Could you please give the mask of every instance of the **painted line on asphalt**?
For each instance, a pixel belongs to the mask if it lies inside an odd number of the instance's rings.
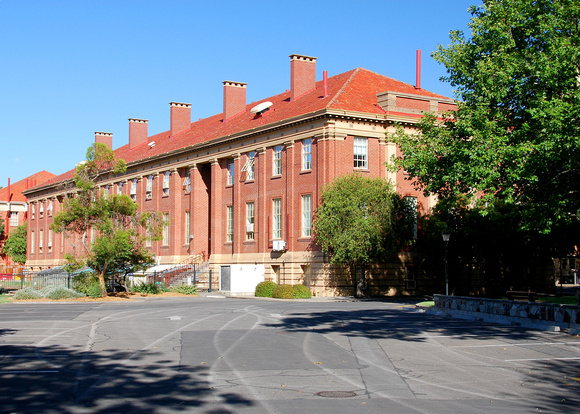
[[[478,348],[499,347],[508,347],[531,346],[540,346],[555,345],[576,346],[580,346],[580,343],[574,343],[552,342],[546,342],[544,343],[532,343],[510,344],[497,344],[475,345],[466,345],[450,346],[447,348]]]
[[[563,357],[559,358],[555,357],[557,358],[546,358],[526,359],[518,359],[504,360],[504,362],[525,362],[542,361],[563,360],[580,360],[580,357]]]

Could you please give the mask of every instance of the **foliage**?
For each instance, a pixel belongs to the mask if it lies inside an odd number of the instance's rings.
[[[273,298],[284,299],[293,299],[294,297],[294,290],[292,286],[286,284],[282,284],[277,286],[276,287],[273,291],[272,296]]]
[[[105,278],[107,274],[119,273],[129,268],[138,270],[153,262],[153,255],[145,246],[145,233],[150,232],[155,240],[160,239],[162,229],[161,216],[157,213],[139,213],[138,206],[126,195],[117,194],[106,196],[96,187],[96,181],[102,178],[126,171],[125,161],[115,159],[113,151],[103,144],[96,143],[88,148],[86,161],[77,166],[74,183],[78,192],[73,196],[69,195],[64,200],[62,210],[55,215],[51,228],[56,232],[74,233],[80,236],[82,251],[65,256],[70,266],[77,267],[85,265],[91,267],[97,273],[102,296],[106,296]],[[92,229],[98,233],[91,247],[87,245],[87,232]]]
[[[182,285],[175,287],[174,291],[181,294],[190,295],[196,295],[198,294],[197,287],[194,285]]]
[[[13,298],[13,297],[8,295],[4,293],[0,293],[0,303],[7,303],[12,302]]]
[[[373,262],[380,262],[390,255],[395,253],[402,244],[411,238],[415,212],[407,208],[407,201],[396,193],[388,182],[380,178],[368,178],[355,174],[337,178],[322,190],[322,202],[316,211],[313,226],[314,238],[324,251],[329,253],[331,263],[349,266],[354,281],[355,268]],[[357,296],[360,296],[360,279],[357,283]]]
[[[257,284],[255,290],[255,296],[258,297],[272,297],[274,289],[278,286],[275,282],[271,281],[264,281]]]
[[[165,290],[162,289],[160,284],[159,284],[152,282],[151,283],[147,283],[137,284],[131,288],[131,292],[139,293],[154,294],[158,294]],[[164,284],[163,287],[165,287]]]
[[[578,220],[580,176],[580,89],[578,80],[580,56],[580,2],[565,0],[504,0],[500,1],[486,0],[483,6],[470,8],[472,37],[467,39],[461,31],[450,32],[450,46],[440,46],[432,56],[446,67],[448,75],[442,78],[456,88],[460,107],[441,122],[432,114],[420,121],[420,135],[408,134],[401,128],[394,139],[404,155],[395,160],[396,167],[405,169],[415,180],[416,185],[428,194],[435,193],[448,198],[459,193],[479,196],[480,213],[486,214],[495,199],[519,209],[524,227],[539,232],[548,233],[561,224]]]
[[[313,296],[312,295],[311,291],[304,285],[294,285],[293,288],[293,295],[294,299],[309,299]]]
[[[91,296],[90,291],[92,286],[97,285],[100,293],[100,288],[98,280],[98,275],[93,272],[89,273],[83,273],[73,276],[73,289],[77,291],[85,294]]]
[[[41,299],[45,296],[39,291],[32,288],[26,288],[24,289],[18,290],[14,295],[14,299],[17,300],[37,299]]]
[[[61,287],[54,287],[42,292],[45,298],[58,300],[59,299],[69,299],[83,297],[87,295],[67,288]]]
[[[25,223],[20,225],[10,233],[10,234],[4,245],[3,252],[9,256],[17,263],[24,264],[26,261],[27,239],[27,224]]]
[[[4,233],[5,229],[5,220],[2,218],[0,218],[0,237],[2,237]]]
[[[94,298],[103,297],[100,284],[99,285],[98,281],[92,283],[87,286],[87,290],[86,294],[92,298]]]

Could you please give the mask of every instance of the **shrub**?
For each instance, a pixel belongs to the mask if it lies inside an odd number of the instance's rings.
[[[66,299],[77,298],[87,296],[83,293],[77,292],[71,289],[66,288],[62,287],[53,287],[55,288],[50,288],[44,293],[44,297],[50,299]]]
[[[273,293],[276,287],[278,286],[275,282],[271,281],[264,281],[257,284],[255,291],[255,296],[258,297],[273,297]]]
[[[294,297],[294,291],[292,285],[283,284],[282,285],[278,285],[274,290],[272,296],[273,298],[284,299],[293,299]]]
[[[193,285],[181,285],[173,289],[178,293],[188,295],[197,295],[197,287]]]
[[[85,273],[73,276],[73,282],[72,286],[74,290],[80,292],[84,293],[89,296],[93,297],[90,292],[94,285],[94,284],[98,284],[98,276],[93,272],[89,273]],[[99,292],[98,296],[100,296],[100,287]]]
[[[24,288],[26,289],[19,290],[15,293],[14,298],[16,300],[37,299],[42,299],[43,297],[42,293],[32,288]]]
[[[131,288],[131,292],[139,293],[154,294],[159,294],[161,291],[160,286],[154,283],[141,283],[143,284],[138,284],[134,286]]]
[[[312,295],[311,291],[304,285],[294,285],[293,287],[294,299],[309,299],[313,296]]]
[[[87,290],[87,295],[91,297],[91,298],[95,298],[102,297],[102,294],[100,285],[98,281],[88,285]]]

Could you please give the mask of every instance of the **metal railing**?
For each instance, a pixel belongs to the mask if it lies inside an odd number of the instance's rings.
[[[182,264],[160,272],[155,272],[154,274],[146,276],[145,283],[162,283],[167,287],[176,286],[181,284],[194,285],[200,289],[209,290],[211,291],[212,286],[211,273],[209,269],[209,262],[203,262],[205,263]]]

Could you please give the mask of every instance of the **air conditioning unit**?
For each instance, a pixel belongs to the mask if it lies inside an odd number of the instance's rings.
[[[286,251],[286,242],[282,240],[274,240],[273,243],[273,251],[278,252],[282,252]]]
[[[247,223],[247,225],[246,232],[249,233],[254,232],[254,223]]]

